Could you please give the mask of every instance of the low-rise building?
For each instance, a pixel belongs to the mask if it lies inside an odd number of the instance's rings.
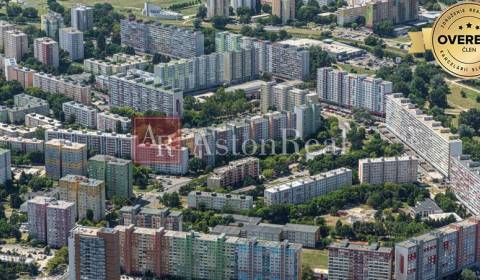
[[[188,194],[188,207],[190,208],[219,210],[223,210],[228,209],[237,212],[250,209],[253,207],[253,197],[249,196],[240,195],[226,194],[211,192],[199,192],[193,191]]]
[[[410,215],[414,218],[418,215],[420,218],[425,219],[429,217],[429,215],[434,214],[442,214],[443,211],[432,199],[428,198],[424,199],[426,200],[421,201],[417,201],[416,205],[410,208]]]

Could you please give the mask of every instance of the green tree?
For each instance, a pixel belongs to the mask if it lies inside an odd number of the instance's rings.
[[[462,280],[474,280],[478,279],[476,275],[472,270],[468,269],[463,269],[460,276]]]
[[[226,17],[219,16],[215,16],[211,18],[212,25],[215,29],[219,29],[221,30],[225,29],[226,26],[228,22],[228,18]]]

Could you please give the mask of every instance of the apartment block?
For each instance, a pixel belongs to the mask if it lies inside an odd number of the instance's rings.
[[[157,145],[139,144],[135,144],[134,155],[135,160],[143,165],[163,174],[180,175],[188,172],[188,160],[189,156],[187,147],[162,147]]]
[[[434,167],[443,175],[448,177],[450,172],[450,158],[462,155],[462,143],[458,135],[451,133],[449,129],[442,126],[440,122],[434,120],[432,116],[426,115],[407,98],[403,98],[401,94],[393,94],[387,96],[386,109],[386,126],[390,131],[426,161]]]
[[[18,30],[9,30],[5,32],[4,50],[6,57],[10,58],[14,58],[18,61],[22,60],[23,56],[27,53],[28,49],[28,40],[26,34]]]
[[[295,19],[295,11],[296,9],[294,0],[272,0],[272,15],[278,16],[282,21],[283,24],[285,24],[289,21]]]
[[[98,228],[82,226],[77,226],[71,232],[68,243],[69,261],[69,280],[75,280],[94,279],[115,280],[120,279],[120,263],[119,232],[111,228]]]
[[[267,186],[264,192],[265,202],[268,205],[283,204],[299,204],[304,203],[315,198],[337,190],[343,187],[348,187],[352,185],[352,170],[345,168],[341,168],[307,177],[291,180],[285,183],[272,185],[273,186]]]
[[[142,207],[138,204],[133,206],[125,206],[120,209],[120,224],[125,226],[132,224],[138,227],[151,228],[157,229],[161,227],[165,228],[167,230],[182,231],[183,225],[183,215],[181,211],[173,211],[168,208],[158,209]]]
[[[58,188],[59,199],[75,203],[76,209],[76,217],[81,220],[87,217],[87,213],[91,210],[93,213],[93,221],[99,221],[105,217],[105,185],[104,181],[94,179],[76,175],[69,174],[59,179]]]
[[[91,105],[91,86],[83,82],[73,79],[69,76],[55,76],[45,73],[41,72],[33,74],[33,87],[35,87],[51,93],[63,95],[73,100],[73,101],[87,105]]]
[[[15,58],[6,58],[4,62],[5,66],[4,70],[6,81],[18,81],[22,86],[24,88],[33,87],[33,77],[36,72],[35,70],[26,67],[22,67],[18,65]]]
[[[96,128],[97,122],[97,115],[98,111],[96,108],[72,101],[62,103],[62,110],[65,117],[65,121],[71,123],[75,123],[83,127],[90,128]]]
[[[105,111],[106,112],[101,112],[97,114],[97,121],[96,128],[101,131],[106,132],[126,133],[130,132],[132,126],[130,118],[125,117]]]
[[[199,192],[193,191],[188,194],[188,207],[190,208],[219,210],[228,209],[237,212],[250,209],[253,207],[253,197],[249,196],[229,194],[225,194],[212,192]]]
[[[256,179],[259,175],[259,159],[252,157],[248,157],[243,159],[232,161],[226,166],[214,169],[212,174],[207,179],[207,186],[213,188],[218,187],[233,186],[243,181],[248,178]]]
[[[319,130],[322,124],[321,107],[319,104],[306,104],[298,106],[294,109],[296,120],[295,132],[297,137],[302,139],[306,139],[311,136],[316,134]]]
[[[77,5],[71,8],[71,26],[83,32],[87,31],[93,28],[94,27],[93,23],[94,11],[93,7],[86,6],[78,4]]]
[[[147,66],[149,62],[147,58],[143,56],[137,55],[131,55],[120,53],[114,55],[111,57],[107,57],[103,60],[93,59],[95,58],[84,59],[84,68],[85,72],[89,72],[95,75],[103,75],[107,76],[112,75],[119,73],[127,73],[127,71],[131,69],[135,69],[144,70]]]
[[[42,115],[35,113],[30,113],[25,115],[25,125],[28,127],[32,127],[37,128],[35,127],[50,128],[58,128],[62,127],[62,123],[59,121],[55,119]]]
[[[262,116],[258,115],[257,116],[253,116],[245,120],[245,122],[249,125],[250,129],[249,136],[250,134],[250,139],[254,141],[255,143],[259,144],[263,141],[267,141],[269,133],[268,129],[269,127],[269,121]]]
[[[0,148],[0,184],[4,184],[8,181],[12,180],[11,161],[11,154],[10,150]]]
[[[130,198],[133,194],[133,165],[131,160],[127,160],[105,155],[95,155],[88,160],[88,176],[90,178],[105,181],[106,193],[107,198],[111,198],[115,196]]]
[[[19,124],[24,123],[26,114],[35,113],[47,115],[49,114],[49,107],[48,103],[44,100],[30,95],[24,94],[19,94],[14,96],[14,104],[12,107],[0,106],[0,121],[15,124]]]
[[[309,61],[310,55],[308,49],[301,47],[294,46],[278,42],[270,45],[271,53],[271,71],[272,75],[277,76],[281,78],[288,79],[292,79],[305,80],[309,79],[310,73],[310,65]]]
[[[349,108],[363,108],[373,113],[384,115],[385,111],[386,96],[392,93],[393,88],[392,83],[378,78],[369,77],[365,75],[349,74],[345,71],[335,70],[329,67],[317,69],[317,94],[322,101]]]
[[[262,86],[260,94],[261,106],[262,112],[266,113],[273,108],[279,111],[294,111],[295,107],[301,106],[306,103],[307,97],[309,95],[309,91],[305,89],[300,89],[289,83],[285,83],[275,84],[275,82],[269,82],[263,86]]]
[[[453,274],[461,271],[462,269],[478,265],[479,261],[479,221],[477,217],[472,217],[465,220],[448,225],[425,234],[396,244],[395,247],[395,279],[401,280],[432,279],[442,279]]]
[[[480,163],[471,160],[469,154],[456,157],[450,157],[450,188],[462,205],[466,207],[469,211],[475,215],[480,215],[480,199],[477,194],[480,189],[480,176],[479,171]]]
[[[2,51],[6,51],[5,50],[6,32],[15,29],[15,26],[12,24],[6,21],[2,21],[4,20],[0,21],[0,48]]]
[[[388,157],[374,158],[360,159],[358,162],[358,175],[361,183],[372,184],[395,183],[412,183],[417,181],[419,161],[416,157],[410,156],[403,156],[399,157]]]
[[[234,0],[230,3],[232,7],[235,14],[237,14],[238,7],[239,8],[244,7],[250,9],[254,11],[256,10],[256,5],[257,5],[256,1],[252,0]]]
[[[64,22],[63,16],[59,13],[54,12],[52,11],[48,11],[48,13],[41,16],[41,30],[45,32],[47,36],[54,39],[54,40],[58,40],[59,38],[59,30],[65,27]]]
[[[196,31],[158,23],[149,23],[138,20],[121,20],[121,37],[122,45],[133,47],[136,51],[144,53],[159,53],[177,58],[189,58],[204,55],[204,34],[200,31]]]
[[[36,38],[33,43],[34,43],[34,57],[43,64],[48,66],[59,67],[59,43],[48,37],[43,37],[41,38]]]
[[[242,238],[187,232],[172,231],[161,229],[151,229],[131,226],[118,226],[114,229],[120,233],[120,262],[123,270],[128,274],[144,274],[147,270],[159,277],[168,275],[185,279],[243,279],[247,280],[260,279],[301,279],[301,245],[286,242],[277,242],[258,240],[250,240]]]
[[[74,61],[84,59],[84,37],[83,32],[73,27],[69,27],[67,28],[61,28],[59,32],[59,37],[60,47],[64,50],[68,52],[70,59]]]
[[[85,144],[75,143],[61,139],[54,139],[45,141],[45,170],[48,177],[57,180],[68,174],[79,175],[85,175],[87,167],[87,148]]]
[[[3,135],[4,136],[0,136],[0,146],[13,151],[23,153],[39,152],[44,153],[44,141],[34,138],[33,139],[20,137],[15,137]]]
[[[91,153],[108,155],[126,159],[132,159],[132,135],[130,134],[107,133],[99,131],[74,130],[70,129],[60,129],[55,128],[51,129],[46,129],[45,136],[46,141],[54,139],[62,139],[70,141],[70,142],[86,144],[86,149],[91,151]]]
[[[229,13],[230,1],[228,0],[208,0],[207,3],[207,18],[211,19],[212,18],[216,16],[223,17],[229,17]]]
[[[3,123],[0,123],[0,136],[17,137],[30,138],[34,138],[36,133],[36,129],[34,128],[15,125],[11,125]]]
[[[347,239],[341,242],[333,244],[328,247],[328,279],[336,280],[351,279],[366,279],[391,280],[393,276],[393,261],[394,253],[392,248],[382,247],[375,243],[368,245],[349,243]]]
[[[139,70],[135,71],[130,70],[127,74],[119,74],[108,77],[108,89],[110,96],[110,105],[116,107],[129,107],[139,112],[154,111],[164,113],[168,116],[181,116],[183,113],[183,91],[162,86],[155,84],[153,74]]]

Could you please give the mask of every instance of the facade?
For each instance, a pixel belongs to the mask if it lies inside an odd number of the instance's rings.
[[[14,96],[14,107],[8,107],[4,106],[0,107],[0,121],[5,123],[20,124],[24,122],[26,114],[35,113],[47,115],[49,114],[49,107],[48,103],[44,100],[30,95],[24,94],[19,94]]]
[[[207,183],[208,187],[218,187],[233,186],[243,181],[248,178],[256,179],[259,175],[259,159],[252,157],[248,157],[243,159],[229,162],[230,163],[226,166],[214,169],[212,174],[207,179]]]
[[[105,181],[106,193],[107,198],[111,198],[115,196],[130,198],[133,194],[133,165],[131,160],[127,160],[105,155],[95,155],[88,160],[88,176],[90,178]]]
[[[295,18],[295,1],[291,0],[272,0],[272,15],[278,16],[282,21],[282,24],[286,24],[288,21],[296,19]]]
[[[22,86],[24,88],[32,87],[33,85],[33,77],[36,72],[35,70],[17,65],[16,59],[14,58],[6,58],[4,61],[4,67],[5,65],[4,71],[6,80],[8,81],[12,81],[14,80],[19,82]]]
[[[159,53],[177,58],[189,58],[204,55],[204,34],[200,31],[194,31],[187,29],[166,25],[159,23],[147,23],[140,20],[121,20],[121,37],[122,45],[133,47],[136,51],[144,53]]]
[[[365,75],[349,74],[345,71],[335,70],[329,67],[326,67],[317,69],[317,93],[320,100],[344,107],[351,108],[363,108],[373,113],[384,115],[385,111],[386,96],[392,93],[393,88],[392,83],[381,79],[369,77]]]
[[[293,112],[295,108],[305,104],[307,100],[307,95],[309,95],[309,91],[307,89],[303,89],[295,88],[294,85],[287,83],[283,83],[277,84],[274,82],[269,82],[262,86],[260,94],[260,106],[263,113],[265,113],[269,111],[273,108],[278,111],[289,111]]]
[[[412,183],[417,181],[417,177],[419,161],[416,157],[408,156],[403,156],[399,157],[388,157],[361,159],[358,162],[358,174],[360,183],[372,184],[395,183]]]
[[[15,29],[15,26],[6,21],[2,21],[4,20],[0,21],[0,48],[2,51],[6,51],[5,50],[6,32]]]
[[[130,118],[125,117],[105,111],[106,112],[101,112],[97,114],[97,122],[96,126],[98,130],[105,132],[128,133],[132,127]]]
[[[168,231],[163,229],[150,229],[131,226],[118,226],[114,229],[120,233],[120,262],[123,270],[128,274],[143,274],[148,270],[157,277],[168,276],[178,277],[184,279],[240,279],[244,280],[263,279],[288,279],[297,280],[301,279],[301,245],[284,242],[260,241],[234,237],[227,237],[223,235],[214,235],[191,232]]]
[[[168,116],[181,116],[183,113],[183,92],[177,89],[173,89],[169,87],[162,87],[154,83],[154,79],[152,74],[140,70],[134,71],[130,70],[127,74],[119,74],[108,77],[108,89],[110,96],[110,105],[116,107],[129,107],[139,112],[154,111],[164,113]]]
[[[229,194],[225,194],[212,192],[199,192],[193,191],[188,194],[188,207],[190,208],[219,210],[228,209],[237,212],[250,209],[253,207],[253,197],[249,196]]]
[[[302,139],[306,139],[311,136],[317,133],[320,128],[322,124],[321,119],[322,121],[321,112],[321,106],[318,104],[306,104],[301,106],[295,107],[294,113],[295,111],[296,122],[295,131],[296,135],[295,136]]]
[[[0,123],[0,136],[17,137],[30,138],[34,138],[36,133],[35,134],[36,130],[35,128],[26,127],[15,125],[11,125],[3,123]]]
[[[435,121],[432,116],[426,115],[406,98],[403,98],[401,94],[387,95],[386,112],[386,125],[388,129],[426,161],[434,167],[443,175],[448,177],[450,172],[450,157],[460,156],[462,152],[462,143],[458,135],[450,133],[449,129],[442,126],[440,122]]]
[[[68,51],[70,59],[74,61],[84,59],[84,45],[83,36],[84,38],[83,32],[77,29],[72,27],[66,28],[61,28],[59,32],[59,36],[60,46],[63,50]]]
[[[33,139],[20,137],[7,136],[3,135],[5,136],[0,136],[0,146],[13,151],[23,153],[39,152],[44,153],[44,141],[34,138]]]
[[[48,11],[48,13],[41,16],[41,30],[45,32],[47,36],[55,40],[59,40],[59,30],[65,27],[64,25],[64,21],[63,16],[59,13],[54,12],[52,11]]]
[[[229,0],[208,0],[207,3],[207,18],[211,19],[212,18],[216,16],[223,17],[229,17],[229,9],[230,5]]]
[[[19,62],[28,51],[28,39],[26,34],[18,30],[10,30],[5,32],[5,40],[4,42],[5,56],[9,58],[15,58]]]
[[[173,211],[168,208],[158,209],[142,207],[138,204],[133,206],[125,206],[120,209],[120,224],[128,226],[128,225],[132,224],[138,227],[150,228],[157,229],[161,227],[165,228],[167,230],[182,231],[183,225],[183,216],[181,211]]]
[[[336,280],[351,279],[368,279],[389,280],[393,279],[393,261],[394,253],[392,248],[382,247],[375,243],[371,245],[361,245],[350,243],[346,240],[340,243],[336,243],[328,247],[328,279]]]
[[[187,147],[182,147],[178,148],[170,146],[171,147],[160,147],[156,145],[135,144],[134,157],[137,161],[141,161],[142,165],[146,166],[160,173],[165,174],[179,175],[184,174],[188,172],[188,161],[189,155]]]
[[[283,204],[299,204],[304,203],[317,197],[339,189],[343,187],[347,187],[352,185],[352,170],[345,168],[340,168],[308,177],[298,179],[279,185],[267,186],[264,192],[265,202],[268,205]]]
[[[59,128],[63,125],[62,124],[61,122],[55,119],[38,114],[34,113],[30,113],[25,115],[25,125],[28,127],[34,127],[51,128],[55,128],[55,127]]]
[[[77,226],[72,230],[68,241],[69,263],[69,280],[101,279],[104,280],[116,280],[120,279],[120,262],[119,239],[119,234],[117,230],[110,228],[98,228],[82,226]]]
[[[254,11],[256,10],[256,5],[257,5],[256,1],[250,0],[233,0],[231,1],[230,2],[230,6],[232,6],[234,13],[237,14],[237,12],[238,8],[245,7]]]
[[[121,134],[92,131],[52,128],[54,129],[47,129],[45,133],[45,139],[46,141],[54,139],[62,139],[70,141],[70,142],[86,144],[86,149],[95,154],[101,154],[113,156],[126,159],[132,159],[132,135],[128,134]]]
[[[87,84],[73,79],[69,76],[55,76],[45,73],[41,72],[33,74],[33,87],[35,87],[51,93],[63,95],[73,100],[73,101],[87,105],[91,105],[91,87]]]
[[[77,5],[71,8],[71,26],[74,28],[83,32],[87,31],[93,28],[93,23],[94,11],[93,7],[83,6],[85,5],[78,5],[77,3]]]
[[[478,265],[479,237],[479,221],[477,217],[473,217],[463,221],[454,223],[447,226],[432,231],[428,233],[396,244],[395,247],[395,279],[399,280],[434,279],[441,279],[460,271],[465,268]]]
[[[309,57],[310,57],[309,50],[305,48],[280,43],[274,43],[270,45],[271,53],[271,71],[272,75],[287,79],[292,79],[305,80],[309,79],[310,74],[310,70]]]
[[[53,139],[45,142],[45,167],[46,175],[50,178],[57,180],[68,174],[79,175],[86,175],[87,159],[87,148],[85,144],[73,143],[67,140],[59,139]]]
[[[105,185],[104,181],[88,178],[83,176],[71,175],[69,174],[59,179],[58,187],[59,199],[75,203],[76,209],[76,217],[80,220],[87,218],[87,214],[90,209],[93,213],[93,220],[98,221],[105,217]]]
[[[11,161],[11,154],[10,150],[0,148],[0,184],[4,184],[8,181],[12,180]]]
[[[96,108],[72,101],[62,103],[62,110],[64,113],[66,123],[67,122],[72,122],[84,127],[94,129],[92,128],[96,128],[97,122],[97,114],[98,112]]]
[[[450,158],[450,188],[462,205],[466,207],[469,211],[475,215],[480,215],[480,198],[478,194],[480,189],[480,173],[479,171],[480,163],[472,161],[468,155],[461,155],[463,156],[453,157]]]
[[[144,56],[136,55],[131,55],[120,53],[119,54],[115,54],[111,57],[108,57],[103,60],[98,60],[93,58],[85,59],[84,62],[84,68],[85,72],[89,72],[95,75],[105,75],[107,76],[119,73],[125,73],[131,69],[137,69],[144,70],[148,64],[148,60]]]
[[[48,66],[59,67],[59,46],[57,42],[48,37],[43,37],[41,38],[36,38],[34,41],[34,57],[39,61],[44,64]]]

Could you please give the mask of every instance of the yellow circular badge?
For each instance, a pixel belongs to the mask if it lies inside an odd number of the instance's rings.
[[[436,60],[441,66],[445,70],[451,74],[463,78],[475,78],[480,76],[480,3],[464,2],[450,7],[439,16],[432,29],[432,51]]]

